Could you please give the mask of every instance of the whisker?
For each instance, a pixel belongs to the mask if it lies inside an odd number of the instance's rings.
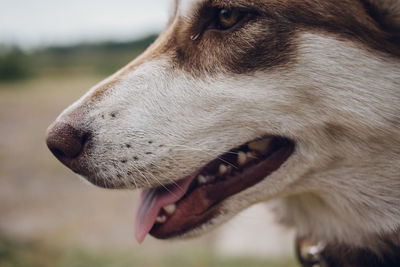
[[[171,194],[175,196],[177,195],[171,191],[163,184],[152,174],[148,171],[146,171],[146,173],[151,175],[161,186]]]
[[[139,169],[134,166],[133,166],[140,174],[145,180],[148,183],[149,187],[152,187],[148,179]],[[170,190],[155,177],[151,174],[156,181],[166,190],[172,194],[173,194]],[[147,170],[146,172],[149,174],[149,173]]]
[[[205,149],[195,148],[187,146],[181,145],[170,145],[173,146],[182,147],[181,151],[183,151],[192,150],[201,152],[206,153],[210,155],[211,155],[211,152],[216,152],[220,154],[224,154],[237,155],[239,154],[239,152],[227,151],[221,151],[210,149]],[[261,158],[253,154],[254,155],[250,156],[251,158],[255,159],[259,159]],[[219,157],[216,158],[220,160],[225,162],[224,160]],[[230,163],[229,165],[231,165]],[[233,165],[232,167],[234,167]],[[179,149],[178,150],[179,152]]]
[[[137,168],[134,166],[133,167],[138,173],[139,171],[139,173],[144,179],[147,183],[150,188],[151,186],[151,185],[149,181],[145,175]]]
[[[182,190],[182,188],[176,181],[171,178],[170,178],[167,176],[164,175],[161,177],[165,178],[165,179],[170,181],[172,183],[168,183],[172,185],[173,185],[177,188]],[[156,165],[154,164],[154,166],[158,166]],[[157,179],[156,177],[155,179]]]
[[[136,189],[138,189],[139,188],[137,184],[136,179],[135,180],[133,176],[132,179],[130,180],[132,180],[134,184]]]
[[[221,150],[209,149],[205,149],[195,148],[187,146],[181,145],[169,145],[167,146],[174,147],[180,147],[184,148],[182,149],[183,151],[187,150],[191,150],[203,152],[209,151],[210,152],[216,152],[220,154],[230,154],[237,155],[238,153],[239,152],[227,151]]]
[[[203,149],[201,149],[193,148],[181,145],[175,145],[177,146],[181,146],[187,148],[186,150],[192,150],[201,152],[210,155],[215,156],[211,154],[211,152],[206,151]],[[238,169],[238,167],[231,163],[218,156],[217,158],[228,165],[229,165],[235,169]],[[228,151],[220,154],[232,154],[236,155],[239,153],[233,152]],[[211,151],[213,150],[208,150]]]

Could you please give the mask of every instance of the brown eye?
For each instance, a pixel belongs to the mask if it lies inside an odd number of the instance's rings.
[[[237,10],[221,9],[218,14],[218,16],[217,27],[222,30],[224,30],[228,29],[232,27],[238,23],[242,17],[242,13],[241,12]]]

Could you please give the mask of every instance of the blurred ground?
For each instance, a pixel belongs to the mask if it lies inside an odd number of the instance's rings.
[[[291,257],[291,234],[275,228],[260,215],[254,218],[250,213],[230,223],[223,229],[194,240],[174,242],[164,242],[148,238],[142,246],[137,245],[133,237],[133,218],[136,206],[137,192],[129,191],[107,191],[85,184],[53,157],[45,146],[44,135],[47,127],[61,111],[104,77],[101,73],[85,69],[75,68],[67,71],[41,70],[39,74],[29,80],[0,83],[0,266],[204,266],[294,266]],[[250,257],[239,253],[246,248],[264,250],[263,244],[269,244],[270,249],[277,249],[265,253],[264,258],[261,250]],[[281,260],[273,262],[267,260],[272,255]]]
[[[44,267],[82,267],[86,266],[101,267],[175,267],[241,267],[245,266],[254,267],[292,267],[296,266],[292,260],[265,260],[254,258],[234,257],[222,259],[216,256],[208,250],[192,250],[188,249],[176,251],[163,255],[158,255],[151,257],[141,255],[135,252],[128,253],[103,251],[90,251],[86,249],[69,248],[63,247],[54,248],[44,247],[32,242],[18,245],[8,242],[0,241],[0,266],[5,267],[35,267],[39,266]]]

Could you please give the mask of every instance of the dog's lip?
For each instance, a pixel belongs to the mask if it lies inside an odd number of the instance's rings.
[[[200,174],[215,169],[215,163],[228,162],[227,160],[233,153],[223,155],[214,160],[190,176],[177,182],[182,186],[181,191],[173,185],[169,185],[167,191],[161,187],[148,190],[144,193],[144,199],[147,194],[152,194],[151,203],[140,205],[139,210],[148,210],[145,212],[138,212],[136,222],[136,236],[139,242],[142,242],[149,230],[154,237],[163,239],[177,236],[185,233],[203,224],[213,218],[218,212],[220,206],[225,199],[242,191],[258,183],[275,171],[288,159],[294,150],[294,143],[287,139],[279,137],[267,137],[273,140],[273,145],[269,147],[261,159],[253,161],[234,171],[222,178],[216,175],[211,182],[200,185],[199,180]],[[173,204],[174,210],[171,214],[166,214],[162,207]],[[161,223],[156,223],[157,214],[163,214],[165,221]],[[142,225],[139,223],[146,220],[144,217],[150,212],[151,216],[147,217],[147,223]],[[249,143],[231,151],[237,152]],[[236,153],[239,161],[240,156]],[[160,194],[159,200],[157,195]]]

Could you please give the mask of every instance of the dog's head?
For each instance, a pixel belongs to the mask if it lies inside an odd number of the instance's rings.
[[[61,162],[94,184],[108,188],[145,188],[138,213],[136,236],[141,242],[149,231],[156,237],[164,238],[201,233],[210,227],[221,223],[253,203],[279,197],[307,196],[320,206],[312,208],[324,213],[315,222],[321,223],[336,218],[345,224],[352,220],[356,225],[369,219],[367,230],[393,228],[396,210],[389,210],[396,198],[387,198],[371,184],[379,183],[391,197],[391,186],[399,186],[399,71],[399,5],[397,1],[348,0],[344,1],[322,0],[253,1],[201,0],[176,0],[167,28],[146,52],[115,74],[93,88],[83,97],[63,112],[48,130],[47,142],[50,149]],[[297,217],[305,222],[310,215],[305,205]],[[377,223],[383,206],[388,207],[385,221]]]

